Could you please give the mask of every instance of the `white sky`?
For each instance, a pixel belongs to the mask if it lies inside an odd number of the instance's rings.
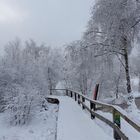
[[[38,42],[43,42],[47,44],[47,45],[56,46],[61,46],[66,43],[68,43],[74,40],[80,39],[81,36],[83,31],[84,31],[90,16],[90,9],[94,0],[0,0],[0,45],[1,49],[8,41],[14,40],[17,37],[24,41],[25,40],[29,39],[33,39]]]

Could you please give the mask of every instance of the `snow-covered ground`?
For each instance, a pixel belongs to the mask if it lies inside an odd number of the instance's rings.
[[[32,118],[32,120],[28,125],[20,126],[10,126],[8,122],[6,121],[7,115],[6,113],[1,113],[0,116],[0,140],[55,140],[56,130],[56,123],[58,111],[58,106],[56,105],[49,104],[48,106],[48,110],[40,109],[42,110],[37,110],[35,114]]]
[[[48,104],[48,110],[40,109],[42,110],[36,110],[36,111],[33,116],[31,121],[28,125],[20,126],[10,126],[10,125],[7,120],[7,113],[1,113],[0,116],[0,140],[57,140],[70,140],[94,140],[92,139],[99,140],[113,140],[113,131],[111,127],[110,127],[106,124],[98,119],[91,120],[89,114],[82,110],[80,106],[72,99],[66,96],[60,96],[56,98],[58,98],[60,102],[59,108],[59,112],[58,110],[58,106],[53,104]],[[138,132],[128,124],[125,120],[121,119],[121,128],[124,133],[129,137],[129,140],[140,140],[140,133]],[[139,110],[130,112],[126,112],[120,108],[126,114],[136,122],[140,125],[140,112]],[[111,120],[112,120],[112,114],[106,112],[98,111],[99,114],[101,114],[107,118]]]
[[[59,99],[60,103],[59,111],[58,116],[58,127],[57,140],[94,140],[92,139],[99,140],[114,140],[112,139],[114,138],[103,131],[105,130],[100,127],[92,120],[90,118],[77,104],[74,100],[68,97],[56,97]]]

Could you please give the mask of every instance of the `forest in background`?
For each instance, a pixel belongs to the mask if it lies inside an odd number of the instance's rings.
[[[37,108],[42,106],[44,102],[44,98],[50,93],[49,90],[56,87],[60,83],[66,88],[77,90],[86,95],[91,95],[96,84],[100,83],[99,95],[98,99],[113,98],[120,98],[131,94],[136,91],[140,91],[140,81],[138,89],[132,88],[131,81],[132,78],[140,79],[140,68],[139,64],[140,60],[140,51],[139,44],[140,36],[139,32],[140,24],[140,2],[137,0],[120,0],[116,1],[112,0],[98,0],[92,8],[91,17],[87,25],[87,29],[83,34],[80,40],[76,40],[66,45],[62,48],[47,47],[43,44],[39,45],[33,40],[29,40],[24,43],[19,39],[9,42],[5,47],[5,53],[0,60],[0,111],[3,112],[5,111],[10,112],[10,122],[15,125],[20,124],[24,124],[29,121],[33,113]],[[132,55],[134,49],[136,53]]]

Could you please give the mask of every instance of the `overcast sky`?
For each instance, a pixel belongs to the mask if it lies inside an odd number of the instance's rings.
[[[25,40],[29,39],[33,39],[39,43],[43,42],[47,44],[47,45],[56,46],[61,46],[66,43],[68,43],[74,40],[80,39],[82,32],[84,31],[90,16],[90,11],[93,1],[94,0],[0,0],[0,42],[1,48],[9,41],[13,40],[17,37],[18,37],[24,41]]]

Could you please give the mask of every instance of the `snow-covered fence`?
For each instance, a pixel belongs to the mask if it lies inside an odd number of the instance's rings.
[[[89,98],[82,94],[72,90],[66,89],[51,89],[51,93],[53,93],[53,91],[58,91],[62,90],[65,91],[65,95],[66,95],[72,98],[76,101],[77,101],[80,106],[81,104],[82,109],[86,109],[90,114],[91,115],[91,119],[95,119],[95,117],[99,119],[107,124],[111,127],[113,128],[114,132],[114,138],[118,140],[124,139],[122,140],[128,140],[128,138],[122,131],[120,125],[121,127],[121,121],[119,127],[115,122],[115,114],[117,114],[122,118],[130,125],[139,132],[140,132],[140,126],[138,125],[132,120],[128,117],[126,115],[120,108],[109,104],[103,103],[99,101],[93,100]],[[110,120],[97,112],[97,110],[107,111],[108,112],[112,113],[113,120]]]

